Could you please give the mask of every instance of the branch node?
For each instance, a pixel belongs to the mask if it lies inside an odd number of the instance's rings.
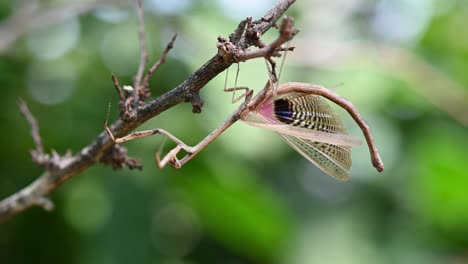
[[[67,164],[68,160],[73,157],[70,150],[62,157],[54,150],[51,151],[51,155],[45,153],[44,148],[42,144],[42,140],[39,133],[39,127],[37,121],[31,113],[26,104],[23,100],[19,99],[18,104],[21,111],[24,116],[27,120],[31,127],[31,132],[36,148],[29,151],[33,162],[37,164],[41,167],[49,171],[59,169]]]
[[[192,106],[192,112],[195,113],[201,113],[203,105],[204,105],[204,100],[200,97],[198,93],[194,92],[193,91],[190,95],[188,100],[191,102]]]
[[[299,30],[295,28],[294,24],[294,20],[293,18],[289,16],[285,16],[283,19],[283,21],[279,29],[280,35],[286,39],[289,40],[293,38],[298,32],[299,34]]]
[[[247,17],[241,21],[236,29],[233,33],[229,35],[229,41],[234,44],[237,45],[242,36],[243,35],[247,25],[252,23],[252,17]]]
[[[43,196],[36,197],[33,203],[38,206],[42,207],[44,210],[48,211],[52,211],[54,208],[55,207],[53,202],[50,199]]]
[[[266,58],[274,68],[274,63],[271,57],[281,57],[280,51],[291,51],[295,48],[285,48],[283,44],[291,40],[299,31],[294,26],[294,21],[291,17],[285,16],[279,29],[279,36],[272,42],[268,44],[261,40],[262,31],[258,31],[255,26],[257,24],[262,22],[262,20],[251,22],[251,20],[246,20],[244,24],[248,27],[245,31],[243,43],[247,43],[250,45],[254,45],[260,49],[251,51],[243,47],[242,44],[234,45],[232,41],[228,41],[222,37],[218,37],[218,41],[216,45],[218,49],[218,55],[224,59],[224,61],[231,63],[236,62],[240,62],[255,58],[262,57]],[[237,31],[236,34],[231,34],[230,39],[239,42],[236,38],[238,33]],[[243,25],[242,21],[238,29]]]
[[[134,97],[132,96],[130,96],[126,98],[126,99],[123,103],[124,111],[121,117],[123,121],[127,121],[127,122],[131,121],[135,119],[137,114],[133,107]]]
[[[234,60],[235,53],[239,53],[237,52],[236,51],[236,46],[232,43],[228,41],[224,38],[220,37],[218,37],[218,41],[216,45],[216,46],[218,49],[218,54],[222,57],[224,61],[229,62],[233,62]]]
[[[109,165],[115,170],[124,168],[125,166],[132,170],[135,169],[142,170],[143,166],[142,166],[140,161],[137,159],[132,158],[127,155],[127,149],[117,144],[116,144],[105,154],[104,154],[100,160],[100,162],[106,165]]]

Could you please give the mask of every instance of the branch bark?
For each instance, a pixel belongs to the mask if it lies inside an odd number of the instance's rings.
[[[47,160],[46,171],[33,182],[21,190],[0,202],[0,221],[3,221],[33,206],[40,206],[48,210],[53,209],[53,204],[47,197],[67,180],[77,175],[94,164],[103,160],[105,156],[115,148],[114,143],[104,130],[98,135],[94,141],[74,155],[70,153],[60,157],[55,151]],[[236,62],[235,56],[224,57],[217,53],[208,61],[184,81],[172,90],[149,102],[138,106],[134,110],[135,116],[130,119],[119,119],[109,127],[116,137],[122,137],[153,117],[182,102],[191,102],[194,114],[200,112],[204,102],[199,96],[199,92],[210,80]],[[249,23],[247,30],[238,40],[237,46],[243,50],[252,45],[258,46],[260,36],[273,26],[295,0],[279,0],[261,19]],[[114,78],[114,84],[119,92],[118,81]],[[240,23],[245,25],[245,19]]]

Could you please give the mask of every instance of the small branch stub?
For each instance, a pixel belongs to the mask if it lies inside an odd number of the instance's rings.
[[[137,159],[132,158],[127,155],[127,150],[126,148],[121,146],[121,145],[116,144],[102,157],[100,161],[104,164],[109,165],[115,170],[124,168],[125,166],[129,168],[130,169],[135,169],[142,170],[143,166],[142,166],[140,161]]]

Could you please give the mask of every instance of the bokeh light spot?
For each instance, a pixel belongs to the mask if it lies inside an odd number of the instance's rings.
[[[100,54],[103,61],[107,68],[116,75],[128,75],[135,74],[139,62],[140,52],[138,41],[138,35],[134,24],[128,25],[130,24],[120,24],[104,36],[102,41]]]
[[[221,6],[220,10],[221,10],[225,13],[223,14],[235,20],[244,19],[246,15],[246,7],[248,7],[248,15],[254,18],[258,17],[263,16],[264,12],[269,9],[274,1],[270,0],[255,0],[257,1],[245,0],[232,1],[230,0],[218,0],[219,5]]]
[[[182,257],[191,252],[191,251],[197,244],[200,238],[200,226],[198,217],[194,210],[182,203],[170,203],[156,210],[154,215],[152,229],[154,246],[163,254],[174,257]]]
[[[119,8],[115,6],[101,6],[96,9],[94,13],[97,18],[109,23],[117,23],[121,22],[125,20],[129,17],[129,13],[125,10]]]
[[[99,230],[109,221],[112,210],[112,204],[104,189],[99,186],[95,181],[82,181],[78,183],[66,193],[65,202],[65,217],[70,225],[79,231],[86,233],[93,233]]]
[[[160,14],[167,15],[175,15],[180,14],[182,13],[192,5],[192,1],[184,0],[174,0],[170,1],[160,0],[149,0],[151,1],[146,1],[145,9],[150,10]]]
[[[32,31],[27,37],[26,43],[29,50],[38,58],[48,60],[55,59],[60,57],[77,45],[80,35],[80,24],[77,18],[71,18],[59,23],[48,26],[44,26]]]
[[[45,62],[37,61],[29,65],[27,72],[27,87],[30,94],[35,100],[43,104],[52,105],[58,104],[64,102],[72,93],[75,88],[75,82],[77,78],[76,68],[72,62],[65,59],[59,59],[61,60],[48,61],[46,66]]]
[[[417,40],[422,32],[426,29],[433,15],[433,1],[425,0],[401,0],[397,1],[391,0],[384,0],[379,2],[377,8],[373,26],[376,33],[383,38],[393,42],[410,42],[416,39]]]

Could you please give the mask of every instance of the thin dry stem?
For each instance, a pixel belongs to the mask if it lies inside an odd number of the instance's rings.
[[[44,154],[44,150],[41,137],[40,136],[38,123],[36,119],[32,114],[26,104],[22,99],[18,99],[18,105],[21,112],[28,122],[31,128],[31,134],[36,148],[36,152],[39,156]]]
[[[142,4],[142,0],[136,0],[137,4],[137,12],[139,23],[139,33],[140,55],[140,61],[136,77],[135,76],[134,87],[135,90],[134,95],[134,101],[138,103],[139,99],[138,97],[139,95],[138,90],[140,89],[140,85],[141,85],[144,72],[144,69],[147,64],[148,60],[148,57],[145,42],[144,16],[144,14]]]
[[[147,73],[144,77],[142,82],[142,86],[146,86],[145,87],[149,85],[149,80],[152,76],[155,73],[162,63],[164,63],[167,56],[170,50],[172,49],[177,36],[177,34],[175,34],[167,45],[164,51],[158,61],[149,69]]]
[[[125,96],[123,92],[123,90],[120,85],[117,78],[113,73],[112,75],[112,80],[114,84],[114,88],[115,87],[121,101],[124,101],[125,100]]]

